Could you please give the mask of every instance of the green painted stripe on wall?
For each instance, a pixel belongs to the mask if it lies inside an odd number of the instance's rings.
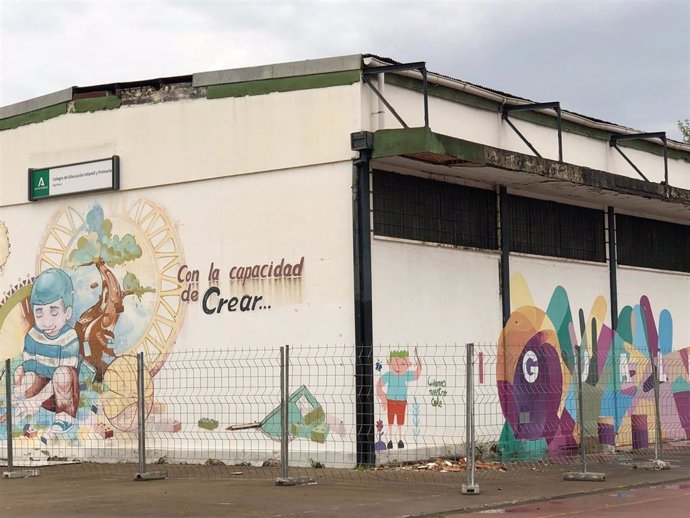
[[[44,121],[67,113],[67,102],[52,106],[0,120],[0,131],[17,128],[21,126]]]
[[[208,86],[207,95],[208,99],[262,95],[274,92],[283,92],[339,86],[352,84],[360,80],[360,70],[347,71],[292,77],[243,82],[238,83]]]
[[[500,103],[471,94],[440,85],[429,83],[428,88],[429,95],[454,102],[499,113]],[[608,142],[610,136],[609,132],[585,126],[572,121],[562,120],[562,131]],[[557,128],[557,119],[542,113],[526,111],[511,114],[509,118],[520,120],[555,129]],[[423,82],[418,79],[392,74],[386,74],[385,79],[386,83],[419,92],[423,92]],[[663,146],[643,140],[627,140],[618,142],[619,146],[646,152],[663,157]],[[690,152],[668,148],[668,158],[690,161]],[[564,148],[564,155],[567,160],[567,148]],[[429,121],[433,126],[433,118]]]
[[[106,110],[119,108],[122,102],[118,96],[110,95],[108,96],[75,100],[74,103],[75,113],[81,113],[90,112],[102,110]]]

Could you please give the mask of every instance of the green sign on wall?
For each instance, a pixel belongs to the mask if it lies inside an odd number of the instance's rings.
[[[49,181],[50,176],[49,169],[34,170],[30,177],[31,182],[30,193],[30,199],[36,199],[51,195],[50,194]]]
[[[107,190],[119,190],[119,156],[115,155],[113,157],[106,159],[38,169],[29,169],[29,189],[28,196],[30,201],[73,194]]]

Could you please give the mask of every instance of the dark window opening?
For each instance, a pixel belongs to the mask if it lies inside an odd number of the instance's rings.
[[[606,262],[604,211],[559,203],[511,195],[508,199],[507,208],[507,217],[510,230],[511,251],[531,254],[600,262]]]
[[[496,214],[496,195],[494,191],[464,186],[376,170],[373,174],[373,203],[374,233],[377,235],[429,242],[488,249],[497,249]]]
[[[675,271],[690,272],[690,226],[637,217],[618,214],[616,218],[616,231],[618,260],[618,264]]]

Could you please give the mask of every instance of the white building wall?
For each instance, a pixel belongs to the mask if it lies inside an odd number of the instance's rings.
[[[529,303],[530,299],[535,307],[546,311],[555,289],[559,286],[563,287],[567,294],[576,328],[578,330],[577,318],[578,311],[582,309],[587,319],[597,298],[602,297],[606,300],[605,319],[606,325],[610,326],[610,293],[608,265],[603,263],[594,263],[515,254],[511,254],[510,262],[511,284],[511,310],[515,310]],[[579,337],[580,333],[575,333]]]
[[[658,271],[633,267],[619,266],[617,271],[618,283],[618,303],[619,307],[639,305],[642,297],[646,296],[649,300],[656,325],[659,326],[659,316],[664,309],[671,313],[672,320],[673,350],[685,349],[690,346],[690,321],[687,317],[690,313],[690,275],[678,272]]]
[[[498,254],[377,237],[372,243],[373,309],[375,380],[376,385],[390,372],[389,358],[392,351],[407,351],[412,364],[409,371],[415,372],[417,356],[422,364],[420,377],[408,383],[406,422],[399,431],[396,424],[389,426],[388,413],[377,393],[375,405],[375,421],[380,421],[381,435],[377,437],[377,462],[444,454],[462,454],[465,439],[466,343],[473,342],[493,351],[500,332],[502,319],[499,286]],[[502,423],[499,408],[495,407],[481,423],[482,435],[497,441]],[[495,382],[487,361],[481,377],[477,374],[478,392],[494,393]],[[398,448],[398,440],[402,440],[406,448]],[[393,448],[387,448],[389,440]]]
[[[27,202],[27,170],[120,155],[122,168],[121,189],[125,190],[241,174],[349,160],[353,155],[349,145],[349,135],[360,128],[360,86],[353,85],[233,98],[185,100],[152,104],[123,106],[118,109],[79,114],[71,113],[42,122],[0,132],[0,206]]]
[[[116,354],[101,357],[109,365],[100,391],[84,384],[74,430],[41,447],[61,456],[127,460],[136,443],[135,380],[132,355],[143,350],[152,380],[148,423],[150,456],[174,461],[203,462],[212,457],[229,462],[262,462],[278,454],[280,444],[261,428],[236,433],[227,431],[226,426],[265,420],[280,402],[279,347],[289,343],[292,347],[291,394],[303,386],[315,397],[323,412],[317,418],[324,423],[314,434],[307,429],[292,446],[294,462],[308,464],[310,458],[330,458],[331,464],[354,465],[354,338],[351,161],[133,190],[42,201],[0,209],[0,219],[7,230],[12,248],[0,277],[3,310],[0,337],[0,358],[12,358],[13,370],[20,364],[24,338],[31,325],[16,295],[19,281],[29,279],[49,267],[60,267],[71,276],[75,292],[73,324],[100,297],[102,280],[95,266],[79,266],[71,256],[91,235],[87,226],[99,209],[112,224],[111,237],[132,235],[142,255],[109,267],[124,290],[126,274],[133,273],[150,292],[125,298],[109,345]],[[39,435],[17,437],[14,448],[18,459],[34,450],[55,414],[41,410],[31,421]],[[264,266],[301,263],[299,275],[270,277]],[[220,296],[235,303],[209,315],[204,311],[203,296],[213,286],[220,291],[206,302],[207,309],[216,310]],[[148,170],[134,170],[128,162],[122,175],[146,178]],[[244,282],[228,276],[239,267],[253,275]],[[297,405],[306,412],[316,409],[301,398]],[[215,420],[215,430],[206,430],[198,423]],[[115,434],[107,440],[99,434],[104,426]],[[83,383],[91,369],[85,364],[81,369]],[[218,270],[218,281],[208,279],[213,268]],[[199,272],[198,282],[185,276]]]

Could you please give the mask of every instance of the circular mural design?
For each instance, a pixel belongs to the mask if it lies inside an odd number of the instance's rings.
[[[3,221],[0,221],[0,275],[9,257],[10,251],[10,246],[8,229]]]
[[[137,352],[144,352],[147,378],[154,376],[161,368],[178,335],[186,307],[180,300],[181,287],[175,275],[183,263],[181,243],[165,209],[146,199],[139,199],[128,207],[116,201],[107,206],[93,205],[82,210],[72,207],[62,208],[52,219],[43,237],[36,265],[37,274],[49,268],[60,268],[69,273],[74,285],[74,328],[81,341],[81,358],[94,369],[93,383],[102,385],[101,405],[105,415],[116,429],[128,431],[136,421],[136,406],[131,405],[130,396],[136,393],[136,376],[131,375]],[[153,401],[153,387],[151,382],[147,401]]]

